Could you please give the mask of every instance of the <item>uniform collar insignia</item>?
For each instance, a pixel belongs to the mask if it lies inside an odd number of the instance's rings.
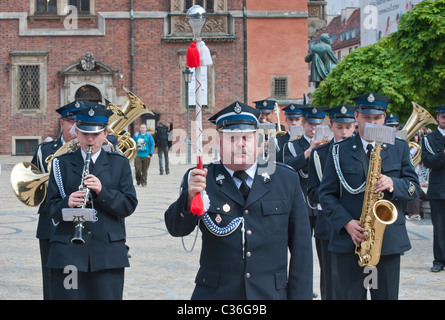
[[[263,182],[266,183],[270,181],[270,177],[268,173],[266,172],[262,173],[261,175],[263,178]]]
[[[223,183],[223,181],[225,178],[223,174],[219,174],[216,178],[216,182],[218,185],[222,185]]]

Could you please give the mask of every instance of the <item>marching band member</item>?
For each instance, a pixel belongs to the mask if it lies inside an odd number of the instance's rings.
[[[443,187],[445,179],[445,168],[444,164],[445,160],[445,105],[436,107],[436,117],[438,124],[437,129],[425,136],[422,145],[422,161],[425,167],[430,169],[427,197],[430,203],[431,211],[431,218],[433,226],[433,265],[431,269],[432,272],[439,272],[445,268],[445,218],[444,214],[445,202],[445,192]]]
[[[198,224],[202,234],[202,243],[200,267],[195,280],[196,285],[191,299],[312,299],[313,266],[311,237],[306,209],[297,173],[280,163],[261,163],[257,161],[261,148],[259,140],[258,127],[260,111],[240,102],[235,102],[214,115],[209,120],[216,125],[220,135],[220,152],[221,162],[209,164],[204,170],[193,169],[186,173],[182,182],[180,197],[165,211],[165,220],[168,231],[174,237],[189,235]],[[200,218],[189,212],[192,199],[197,192],[202,192],[206,211]]]
[[[370,93],[352,99],[356,105],[355,119],[358,125],[358,134],[333,144],[327,158],[319,191],[319,201],[333,231],[328,245],[331,252],[333,299],[366,299],[368,287],[372,299],[397,299],[399,288],[400,262],[400,255],[411,248],[403,214],[398,214],[396,222],[386,226],[383,238],[380,261],[376,267],[360,266],[358,262],[360,257],[355,253],[356,246],[367,239],[360,222],[365,192],[374,192],[374,190],[366,190],[369,161],[365,150],[369,151],[375,142],[364,140],[364,130],[366,122],[383,126],[387,108],[390,98],[376,93]],[[396,137],[394,145],[382,144],[380,153],[381,167],[381,176],[375,183],[375,192],[380,192],[400,210],[401,201],[415,198],[418,194],[420,188],[417,176],[410,158],[408,143]]]
[[[289,130],[283,135],[277,135],[275,143],[276,145],[276,161],[283,162],[284,160],[283,153],[284,145],[288,143],[290,139],[290,131],[289,131],[292,126],[302,126],[302,113],[301,109],[302,105],[290,104],[283,109],[285,112],[285,120],[289,128]]]
[[[57,109],[56,112],[60,114],[59,124],[61,129],[61,133],[59,137],[56,141],[44,142],[38,146],[34,154],[31,162],[43,173],[48,172],[48,163],[46,163],[47,157],[53,154],[65,143],[75,138],[75,134],[71,130],[75,121],[75,111],[85,106],[84,101],[77,100]],[[55,227],[49,215],[45,209],[45,199],[40,205],[38,211],[39,215],[36,236],[39,240],[39,246],[41,258],[43,293],[43,299],[46,300],[50,298],[50,274],[49,270],[46,266],[49,252],[51,235],[54,231]]]
[[[101,148],[108,133],[107,124],[111,111],[100,105],[94,107],[87,107],[76,112],[76,131],[79,142],[79,150],[67,153],[54,159],[48,185],[48,192],[45,208],[58,226],[51,238],[51,245],[47,265],[51,270],[51,299],[122,299],[124,280],[124,268],[129,266],[123,219],[133,213],[138,203],[133,183],[129,160],[117,152],[106,152]],[[87,206],[96,209],[96,220],[83,223],[83,234],[84,244],[77,244],[72,242],[76,224],[72,221],[64,221],[62,214],[63,208],[78,208],[85,200],[85,191],[78,188],[82,182],[92,193]],[[92,146],[91,159],[93,165],[86,176],[82,178],[85,167],[84,163],[88,146]]]
[[[295,169],[299,173],[301,186],[305,197],[307,200],[307,191],[308,169],[307,165],[309,160],[309,157],[313,149],[322,143],[322,141],[318,141],[314,139],[316,126],[320,124],[324,121],[328,107],[305,106],[307,107],[301,108],[303,115],[303,126],[304,132],[303,136],[299,139],[289,142],[284,146],[283,155],[285,163]],[[309,203],[307,203],[310,222],[312,232],[315,224],[316,216],[315,208]]]
[[[318,146],[312,150],[309,160],[308,167],[308,186],[307,193],[309,202],[317,205],[317,216],[314,229],[314,235],[320,267],[320,282],[321,298],[324,300],[332,300],[331,260],[328,245],[332,230],[322,209],[319,204],[319,200],[318,196],[320,183],[323,176],[323,170],[331,145],[336,142],[340,141],[353,135],[355,128],[355,116],[354,118],[355,107],[346,105],[342,105],[328,109],[330,121],[329,126],[333,134],[333,138],[327,143]]]

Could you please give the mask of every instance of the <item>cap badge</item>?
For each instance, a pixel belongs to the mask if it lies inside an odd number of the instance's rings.
[[[372,93],[368,96],[367,100],[368,102],[373,103],[375,100],[375,98],[373,94]]]
[[[94,110],[92,108],[88,111],[88,115],[91,117],[93,117],[95,114]]]
[[[268,106],[267,105],[267,101],[264,101],[263,104],[264,107]]]
[[[80,104],[79,101],[76,101],[75,106],[76,108],[80,108]]]
[[[343,105],[341,109],[340,110],[340,111],[342,114],[346,114],[347,112],[347,108],[344,106]]]
[[[295,106],[293,105],[291,105],[290,108],[291,110],[295,110]]]
[[[234,108],[235,113],[240,114],[242,110],[241,106],[237,103],[236,104]]]
[[[317,113],[317,109],[315,107],[312,109],[312,113],[315,114]]]

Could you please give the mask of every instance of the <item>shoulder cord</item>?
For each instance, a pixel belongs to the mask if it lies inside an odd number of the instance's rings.
[[[425,148],[426,146],[427,151],[433,155],[435,154],[429,143],[429,142],[426,136],[423,139],[425,144]]]
[[[355,189],[352,188],[346,181],[342,173],[338,157],[338,153],[339,145],[335,144],[332,149],[333,160],[334,162],[336,172],[341,183],[344,188],[351,194],[358,194],[365,191],[366,185],[366,181],[364,181],[362,185]]]
[[[296,152],[292,142],[288,142],[288,148],[293,157],[297,157],[297,153]],[[298,172],[300,176],[304,179],[308,178],[308,174],[305,174],[302,169],[299,169]],[[283,160],[284,158],[284,151],[283,153]]]

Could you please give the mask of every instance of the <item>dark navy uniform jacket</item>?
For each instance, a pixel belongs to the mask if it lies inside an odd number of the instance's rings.
[[[308,165],[309,159],[305,159],[304,153],[310,146],[310,144],[303,135],[302,137],[296,140],[291,141],[285,145],[283,153],[284,157],[284,162],[293,168],[299,173],[301,186],[307,201],[308,172]],[[313,204],[306,201],[307,203],[309,216],[314,216],[316,213],[315,208]],[[295,151],[295,155],[291,149],[292,147]]]
[[[323,174],[323,170],[331,145],[335,142],[332,138],[329,142],[316,147],[312,150],[308,165],[308,180],[307,195],[309,202],[315,205],[320,203],[319,196],[319,190],[320,184]],[[330,226],[326,216],[321,207],[321,210],[317,209],[317,217],[314,229],[314,237],[325,240],[330,240],[332,229]]]
[[[48,186],[48,192],[45,208],[58,224],[54,233],[51,238],[51,246],[47,266],[51,268],[62,269],[69,265],[73,265],[81,272],[128,267],[128,261],[124,225],[121,220],[133,213],[138,203],[132,177],[130,165],[127,158],[115,152],[106,152],[102,150],[90,172],[102,182],[102,190],[98,196],[92,191],[94,207],[97,211],[97,222],[84,222],[83,237],[85,244],[79,245],[70,243],[75,231],[75,222],[62,221],[62,208],[68,208],[68,198],[71,193],[78,190],[81,180],[84,164],[80,149],[74,152],[65,154],[57,158],[59,162],[62,181],[66,197],[62,198],[60,191],[55,180],[54,170],[51,170]],[[52,168],[56,167],[53,160]]]
[[[422,161],[425,166],[430,169],[427,197],[429,199],[445,199],[445,156],[444,152],[445,146],[445,138],[437,128],[436,130],[424,137],[422,145]]]
[[[266,165],[259,165],[248,197],[245,201],[232,178],[223,165],[219,163],[209,165],[206,180],[206,192],[210,200],[210,206],[207,212],[212,221],[220,221],[219,227],[225,227],[237,217],[243,217],[245,232],[244,255],[242,242],[243,234],[241,225],[229,235],[219,236],[212,234],[201,220],[199,225],[202,233],[202,247],[200,261],[200,268],[195,280],[196,286],[192,296],[193,299],[312,299],[313,266],[312,247],[308,217],[297,174],[290,168],[278,163],[273,174],[258,174]],[[184,177],[181,194],[165,213],[166,226],[170,234],[177,237],[191,234],[199,219],[186,211],[188,172]],[[288,260],[288,249],[290,253],[290,260]]]
[[[277,135],[275,139],[277,139],[275,141],[276,147],[275,145],[276,151],[276,161],[280,162],[284,162],[283,151],[285,144],[287,144],[289,141],[290,136],[289,132],[287,132],[283,135]]]
[[[319,200],[324,212],[326,213],[333,231],[328,250],[339,253],[354,253],[355,247],[350,236],[344,228],[345,224],[352,219],[360,220],[364,196],[364,192],[354,194],[346,188],[357,189],[365,182],[369,164],[363,162],[363,156],[366,157],[359,134],[334,144],[329,153],[325,167],[319,193]],[[381,152],[381,173],[392,178],[395,190],[391,193],[384,191],[385,199],[390,200],[398,209],[398,218],[393,224],[386,226],[382,247],[382,255],[397,254],[409,250],[411,247],[406,228],[404,214],[401,208],[401,200],[408,200],[416,198],[421,190],[416,173],[410,159],[408,143],[403,140],[395,138],[395,145],[383,144]],[[339,168],[335,167],[333,153],[337,148]],[[339,176],[340,172],[344,180],[343,184]]]
[[[56,141],[46,142],[40,144],[36,150],[34,154],[31,162],[39,168],[42,173],[46,173],[48,165],[45,161],[48,156],[54,154],[62,145],[62,141],[60,137]],[[50,216],[44,208],[46,199],[40,204],[38,212],[39,216],[36,237],[40,239],[50,239],[52,233],[54,232],[55,228]]]

